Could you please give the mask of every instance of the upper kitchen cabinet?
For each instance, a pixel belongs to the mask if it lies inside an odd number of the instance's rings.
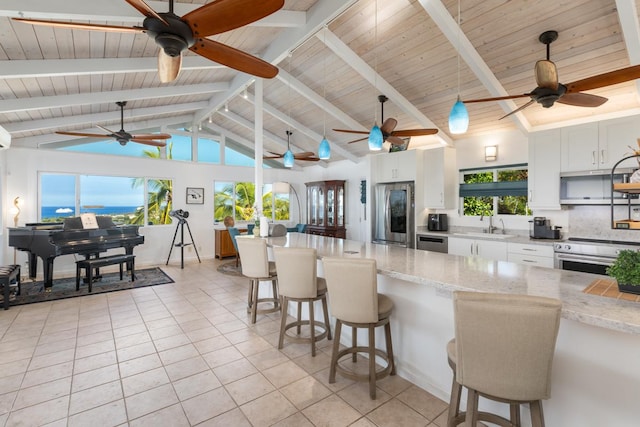
[[[453,209],[456,205],[456,189],[457,179],[455,149],[448,147],[424,150],[424,182],[425,208],[436,209]]]
[[[558,210],[561,208],[560,203],[560,177],[559,179],[561,165],[560,152],[561,131],[557,129],[532,133],[529,137],[528,152],[529,157],[528,170],[528,195],[529,207],[532,209],[545,209]]]
[[[568,127],[562,130],[561,155],[561,172],[568,172],[603,169],[610,170],[617,161],[631,153],[631,147],[637,147],[636,140],[640,134],[640,123],[636,117],[610,120]],[[619,167],[630,167],[634,166],[635,161],[629,160]]]
[[[373,175],[376,182],[390,182],[415,181],[416,177],[416,172],[418,167],[417,162],[416,150],[407,150],[407,151],[383,153],[373,156],[372,162],[373,170]]]

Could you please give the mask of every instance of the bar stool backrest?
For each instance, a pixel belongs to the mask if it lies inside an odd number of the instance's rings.
[[[560,320],[561,302],[556,299],[532,296],[456,291],[453,296],[455,322],[456,364],[457,381],[464,386],[499,398],[526,401],[546,399],[550,397],[551,369]]]
[[[247,238],[242,237],[237,239],[236,240],[241,260],[242,272],[243,275],[248,277],[259,278],[269,277],[269,265],[266,241],[264,239],[247,237]]]
[[[296,248],[274,247],[273,249],[278,275],[278,285],[280,294],[292,298],[315,298],[317,295],[317,253],[314,248]]]
[[[377,269],[375,259],[360,259],[341,257],[328,257],[323,259],[323,268],[330,300],[331,314],[342,321],[358,323],[374,323],[378,321]]]

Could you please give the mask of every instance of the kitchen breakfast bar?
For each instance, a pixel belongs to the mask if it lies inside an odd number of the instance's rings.
[[[399,375],[446,401],[449,397],[452,373],[447,363],[446,344],[455,335],[451,293],[456,290],[464,290],[545,296],[559,299],[563,302],[562,317],[554,360],[551,399],[543,402],[546,424],[552,426],[640,426],[640,413],[636,410],[640,396],[640,303],[586,294],[582,291],[599,276],[590,274],[467,257],[297,233],[288,233],[286,237],[268,237],[269,246],[310,247],[317,249],[319,260],[318,274],[322,275],[322,258],[328,256],[363,257],[376,259],[378,271],[378,290],[393,299],[395,305],[391,320],[394,351]],[[503,407],[481,399],[480,404],[506,415]],[[528,422],[528,408],[524,408],[523,421]]]

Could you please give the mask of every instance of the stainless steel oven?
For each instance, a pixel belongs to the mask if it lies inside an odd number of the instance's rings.
[[[569,238],[567,241],[554,244],[554,267],[559,269],[583,272],[606,275],[606,268],[613,264],[620,250],[627,249],[636,250],[640,250],[640,243],[608,240],[580,238]]]

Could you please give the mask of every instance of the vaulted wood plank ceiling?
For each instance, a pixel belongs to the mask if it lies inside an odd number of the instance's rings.
[[[377,96],[385,93],[384,116],[398,119],[398,129],[439,128],[438,136],[412,138],[410,147],[453,144],[457,139],[509,130],[531,131],[597,119],[640,113],[639,80],[589,91],[610,100],[596,109],[555,104],[550,110],[535,104],[502,120],[498,119],[527,102],[528,98],[468,105],[471,123],[466,135],[450,135],[447,122],[449,111],[458,94],[458,73],[462,100],[527,93],[536,87],[533,64],[547,54],[537,37],[546,30],[557,30],[560,36],[551,46],[551,59],[556,63],[561,84],[640,63],[640,31],[638,23],[639,0],[460,0],[461,24],[458,28],[458,0],[287,0],[283,9],[254,24],[210,38],[258,56],[280,68],[278,77],[264,81],[264,149],[282,153],[286,146],[286,130],[291,127],[293,151],[315,151],[324,133],[332,144],[332,160],[348,159],[357,162],[368,153],[367,142],[348,144],[354,135],[334,132],[333,128],[368,130],[381,114]],[[174,126],[201,127],[253,148],[253,136],[255,78],[191,54],[186,55],[180,76],[173,83],[161,84],[157,75],[157,44],[146,35],[97,32],[33,26],[11,21],[11,16],[132,26],[142,24],[142,15],[123,0],[97,3],[80,0],[54,0],[25,5],[22,0],[4,0],[0,5],[0,125],[12,134],[12,145],[47,148],[84,142],[55,134],[55,130],[95,131],[94,125],[119,126],[118,100],[128,100],[124,126],[130,131],[169,129]],[[181,16],[207,2],[176,0],[175,13]],[[168,11],[167,1],[147,1],[156,11]]]

